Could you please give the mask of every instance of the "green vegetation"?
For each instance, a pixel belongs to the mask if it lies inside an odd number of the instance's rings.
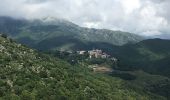
[[[124,70],[132,70],[141,69],[152,74],[164,75],[165,76],[170,77],[170,57],[170,40],[152,39],[148,40],[145,40],[138,43],[134,44],[127,45],[115,48],[113,52],[112,51],[112,55],[115,55],[120,61],[119,65],[119,69]]]
[[[94,65],[103,66],[107,68],[108,66],[108,68],[112,67],[113,68],[113,72],[111,73],[107,73],[111,76],[120,78],[127,81],[126,86],[126,87],[130,87],[130,89],[139,89],[142,91],[149,91],[158,95],[161,95],[169,99],[170,91],[170,79],[167,77],[162,76],[160,75],[156,75],[150,74],[141,70],[140,69],[144,68],[142,67],[136,68],[136,67],[120,66],[121,63],[122,65],[122,61],[120,59],[119,61],[115,63],[108,58],[107,59],[103,59],[97,58],[89,59],[88,55],[87,54],[83,55],[78,55],[77,53],[61,52],[57,51],[59,52],[49,52],[53,55],[57,57],[59,57],[64,60],[74,65],[75,64],[81,64]],[[166,60],[163,62],[159,64],[165,64]],[[130,71],[122,71],[126,69],[127,70],[132,70]],[[153,72],[153,69],[151,69],[149,70]],[[158,63],[157,66],[159,66]],[[118,64],[119,66],[116,65]],[[163,70],[165,69],[160,69]],[[168,74],[168,71],[167,72]]]
[[[66,62],[56,58],[43,54],[38,53],[34,50],[28,48],[19,44],[17,44],[9,39],[4,38],[0,36],[0,73],[1,71],[0,78],[0,98],[6,100],[10,99],[21,100],[25,99],[32,100],[37,100],[41,99],[46,100],[54,100],[58,99],[61,100],[65,99],[65,100],[69,99],[73,100],[77,99],[78,100],[82,99],[85,100],[89,99],[96,100],[125,100],[123,99],[130,100],[146,100],[150,99],[157,100],[155,99],[161,100],[166,99],[160,96],[157,96],[149,92],[138,90],[140,89],[131,89],[127,87],[128,83],[118,78],[113,77],[106,75],[94,73],[89,70],[85,65],[75,65],[73,66]]]
[[[88,100],[90,99],[95,100],[163,100],[170,100],[170,90],[170,40],[152,39],[141,41],[144,38],[130,33],[116,31],[112,31],[104,29],[91,29],[80,27],[70,22],[63,20],[57,20],[53,22],[49,22],[44,20],[38,20],[30,21],[22,19],[14,19],[7,17],[0,17],[0,32],[8,33],[0,35],[0,99],[4,99],[7,100],[12,98],[17,100],[20,99],[37,100],[41,99],[48,100],[71,100],[79,99]],[[101,49],[114,57],[118,58],[117,65],[108,59],[88,59],[88,55],[77,55],[76,53],[58,52],[57,50],[65,51],[90,50],[94,48]],[[97,64],[106,67],[106,66],[113,69],[113,73],[102,74],[93,72],[88,66]],[[8,35],[18,42],[26,45],[37,50],[30,49],[25,46],[16,43],[11,39],[6,36]],[[46,52],[46,54],[38,52],[42,50]]]

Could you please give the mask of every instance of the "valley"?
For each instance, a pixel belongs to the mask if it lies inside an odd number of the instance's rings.
[[[0,36],[0,63],[1,70],[0,78],[1,76],[0,82],[1,86],[0,91],[0,98],[5,100],[10,98],[17,99],[23,99],[25,98],[33,100],[36,99],[48,99],[53,100],[57,99],[61,100],[66,99],[83,99],[85,100],[90,98],[93,99],[99,99],[103,100],[104,99],[108,100],[113,99],[128,99],[126,100],[136,99],[136,98],[145,100],[152,99],[156,100],[164,99],[166,100],[166,98],[162,96],[158,96],[154,94],[147,92],[143,92],[139,89],[131,89],[127,88],[128,83],[125,81],[118,78],[102,74],[92,72],[86,67],[86,63],[84,66],[79,64],[72,65],[65,61],[48,55],[36,52],[36,50],[28,48],[20,44],[18,44],[11,40]]]
[[[150,39],[131,33],[119,31],[113,31],[105,29],[84,28],[66,20],[56,19],[51,22],[46,19],[40,20],[34,20],[16,19],[8,17],[0,17],[0,31],[2,33],[0,37],[0,65],[1,69],[0,80],[1,87],[0,88],[0,98],[6,100],[10,98],[16,98],[16,100],[25,98],[29,98],[29,100],[35,100],[39,99],[46,100],[48,99],[53,100],[64,100],[62,99],[71,100],[88,100],[86,99],[95,100],[169,100],[170,90],[170,40],[158,39]]]

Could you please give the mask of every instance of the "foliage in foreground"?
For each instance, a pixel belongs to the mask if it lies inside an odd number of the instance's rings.
[[[152,95],[151,93],[143,92],[139,90],[135,90],[124,87],[126,86],[126,82],[117,78],[107,76],[100,74],[91,73],[85,66],[81,66],[77,65],[73,66],[59,59],[51,57],[47,55],[37,53],[36,51],[15,43],[11,40],[0,37],[0,99],[8,100],[12,99],[13,100],[40,100],[38,99],[47,100],[59,100],[90,100],[88,99],[95,100],[147,100],[152,99],[154,100],[159,99],[161,100],[165,98],[157,96]]]

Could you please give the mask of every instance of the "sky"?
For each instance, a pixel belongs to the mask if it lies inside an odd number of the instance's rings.
[[[58,18],[62,18],[70,21],[83,27],[96,28],[102,29],[103,28],[107,29],[125,31],[130,32],[141,35],[148,36],[163,36],[165,33],[165,36],[170,35],[170,0],[0,0],[0,16],[8,16],[20,18],[21,17],[29,19],[51,17]]]

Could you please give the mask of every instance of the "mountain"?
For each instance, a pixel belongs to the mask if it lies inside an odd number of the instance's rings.
[[[147,39],[149,40],[144,40],[138,43],[134,44],[125,45],[120,47],[115,47],[113,51],[112,50],[112,54],[118,57],[119,58],[122,65],[120,66],[124,66],[123,69],[142,69],[150,73],[162,75],[170,77],[170,72],[169,74],[170,68],[170,40],[156,39]]]
[[[20,32],[20,28],[25,25],[27,24],[25,23],[29,23],[25,20],[21,19],[16,19],[14,20],[13,18],[9,17],[2,17],[1,15],[0,20],[0,31],[4,33],[8,33],[8,35],[13,35],[11,36],[18,34]]]
[[[0,32],[6,33],[13,38],[18,41],[31,47],[33,47],[41,50],[44,49],[53,49],[53,50],[57,49],[61,49],[66,50],[73,49],[77,47],[79,47],[79,45],[86,45],[90,42],[99,42],[106,43],[114,45],[123,45],[129,43],[135,43],[145,39],[142,37],[131,33],[118,31],[113,31],[105,29],[93,29],[81,27],[70,22],[62,19],[57,19],[49,17],[48,18],[33,20],[15,19],[8,17],[0,17]],[[79,48],[77,49],[81,49],[83,48]]]
[[[156,34],[155,38],[168,39],[170,39],[170,34],[166,33],[163,34],[157,35]]]
[[[0,97],[2,100],[17,99],[21,99],[36,100],[40,99],[45,100],[64,100],[69,100],[67,99],[75,100],[79,100],[81,99],[86,100],[90,99],[91,100],[112,100],[110,99],[122,100],[126,99],[127,100],[137,99],[142,100],[166,100],[166,98],[151,93],[143,90],[130,88],[127,82],[118,78],[105,75],[97,73],[94,73],[85,66],[87,65],[75,65],[73,66],[66,62],[60,59],[56,58],[50,56],[45,54],[39,53],[35,50],[26,47],[20,44],[15,43],[12,39],[6,38],[3,34],[3,37],[0,36],[0,66],[1,70],[0,79]]]

